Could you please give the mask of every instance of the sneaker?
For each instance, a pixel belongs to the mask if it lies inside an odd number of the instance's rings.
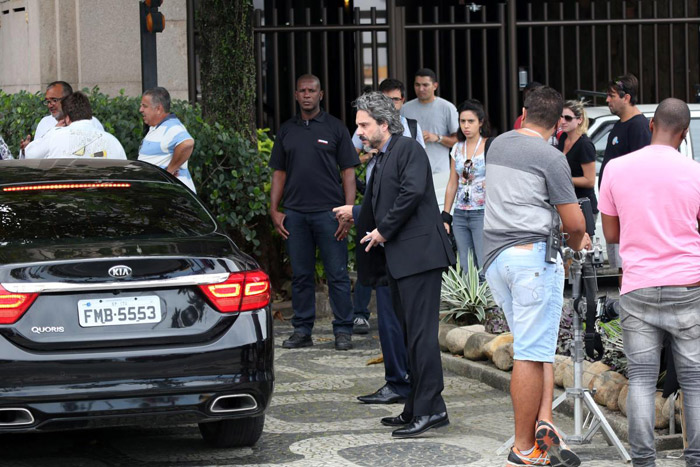
[[[296,332],[294,332],[289,338],[283,341],[282,347],[291,349],[298,348],[313,346],[313,342],[311,336]]]
[[[547,453],[549,457],[552,466],[557,466],[576,467],[580,465],[580,459],[568,446],[553,424],[543,420],[537,422],[537,428],[535,434],[535,438],[536,446],[541,450]]]
[[[359,317],[354,319],[353,326],[353,334],[367,334],[370,329],[370,325],[367,319]]]
[[[514,447],[512,447],[507,459],[506,467],[535,466],[547,466],[551,465],[546,452],[544,452],[535,446],[532,452],[527,455],[522,454]]]
[[[351,335],[346,333],[338,333],[335,338],[335,350],[349,350],[353,348],[351,340]]]

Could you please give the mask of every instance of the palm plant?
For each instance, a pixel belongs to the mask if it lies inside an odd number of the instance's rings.
[[[487,283],[479,281],[479,270],[474,263],[472,255],[468,255],[468,262],[466,270],[463,270],[458,260],[457,264],[443,273],[441,293],[441,307],[440,314],[442,321],[454,320],[456,322],[463,322],[473,317],[480,323],[484,322],[486,311],[497,307]]]

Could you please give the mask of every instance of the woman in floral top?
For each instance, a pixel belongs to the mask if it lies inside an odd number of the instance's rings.
[[[480,269],[483,264],[483,234],[485,199],[485,150],[490,131],[487,117],[483,106],[478,100],[470,99],[460,105],[458,109],[460,131],[458,133],[458,141],[451,151],[451,172],[445,195],[443,218],[448,234],[452,225],[462,268],[467,268],[467,255],[472,251],[476,266]],[[454,219],[449,215],[454,203]]]

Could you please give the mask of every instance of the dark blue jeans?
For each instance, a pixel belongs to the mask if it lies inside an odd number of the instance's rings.
[[[388,286],[378,286],[376,292],[378,327],[379,337],[383,355],[385,370],[385,380],[393,391],[405,398],[410,394],[410,383],[408,367],[408,358],[405,345],[403,331],[392,304],[391,292]],[[367,307],[371,298],[372,287],[364,286],[358,280],[355,284],[354,299],[354,317],[369,318],[370,313]]]
[[[315,276],[316,248],[319,248],[328,284],[330,304],[334,315],[333,326],[334,334],[343,333],[352,334],[353,311],[350,292],[350,282],[347,269],[347,240],[339,241],[334,237],[338,224],[333,211],[306,213],[287,209],[284,224],[289,234],[286,244],[293,272],[292,285],[292,303],[294,314],[292,321],[295,331],[307,335],[311,335],[315,318]]]

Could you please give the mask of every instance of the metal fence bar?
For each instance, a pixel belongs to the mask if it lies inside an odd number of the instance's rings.
[[[482,29],[482,60],[483,64],[482,68],[483,72],[483,97],[484,95],[483,103],[486,109],[490,108],[489,107],[488,80],[488,56],[486,42],[487,44],[487,33],[486,29]],[[482,7],[481,12],[481,21],[485,23],[486,17],[486,9]],[[505,67],[502,72],[505,73]]]
[[[452,29],[449,33],[450,43],[450,59],[453,66],[449,67],[451,74],[451,95],[457,97],[457,81],[456,66],[456,31]],[[455,7],[450,5],[449,10],[449,19],[450,23],[455,23]]]
[[[591,63],[591,79],[592,87],[595,88],[597,84],[596,79],[597,76],[596,71],[596,30],[595,23],[592,23],[591,32],[591,52],[592,56]],[[592,20],[595,20],[595,3],[591,3],[591,16]]]
[[[378,75],[379,70],[378,55],[378,49],[377,30],[371,32],[372,56],[372,85],[373,89],[378,89],[379,80]],[[371,7],[371,23],[376,25],[377,19],[377,11],[376,7]]]
[[[628,49],[627,44],[627,24],[622,24],[622,33],[623,65],[623,74],[628,74],[628,66],[627,53]],[[623,19],[627,19],[627,1],[623,0],[622,5],[622,15]]]
[[[328,31],[324,30],[322,33],[322,51],[323,57],[328,57]],[[323,82],[326,86],[329,82],[329,60],[323,60],[323,66],[322,70]],[[322,9],[322,25],[326,26],[328,22],[327,13],[327,8],[324,6]],[[330,99],[323,99],[322,102],[324,107],[324,111],[329,112]]]
[[[439,30],[435,29],[433,41],[434,41],[434,49],[433,53],[434,59],[434,71],[439,75],[441,75],[440,70],[440,35]],[[433,20],[435,24],[439,24],[439,9],[437,5],[433,9]]]
[[[675,72],[674,61],[674,55],[672,51],[674,50],[673,42],[673,25],[672,23],[668,25],[669,31],[669,49],[672,53],[669,53],[670,69],[669,77],[670,79],[670,91],[669,96],[675,96],[674,76]],[[669,17],[673,17],[673,0],[669,0]]]
[[[606,53],[607,71],[608,71],[607,75],[612,78],[613,74],[612,61],[612,52],[611,25],[607,24],[606,27],[606,36],[607,42]],[[611,5],[609,1],[606,6],[607,19],[611,19]]]
[[[293,32],[299,28],[289,31],[289,36],[287,41],[288,45],[288,58],[290,73],[288,77],[290,81],[292,90],[296,90],[296,81],[297,73],[296,69],[295,42],[295,33]],[[294,92],[289,94],[291,109],[296,109],[296,101]],[[294,26],[294,10],[291,10],[288,22],[290,26]]]
[[[530,82],[534,81],[534,54],[528,54],[529,64],[528,62],[529,80]],[[533,50],[534,39],[533,36],[533,28],[528,26],[527,28],[528,36],[528,50]],[[528,21],[532,21],[533,17],[532,8],[532,3],[527,3],[527,17]],[[517,26],[517,20],[516,23]]]
[[[510,121],[508,113],[508,103],[506,100],[508,86],[505,72],[507,63],[506,56],[506,28],[513,28],[508,32],[517,32],[513,24],[507,25],[505,5],[501,4],[498,5],[499,19],[503,26],[499,31],[499,44],[500,66],[505,71],[501,74],[500,85],[501,94],[503,98],[500,103],[500,127],[503,132],[510,128]],[[511,118],[517,113],[517,103],[518,95],[517,80],[511,83],[511,93],[510,106]],[[517,76],[517,69],[511,71],[510,76],[511,81]],[[515,3],[514,1],[509,4],[509,13],[515,9]],[[517,57],[515,60],[511,59],[511,66],[514,62],[517,68]],[[485,11],[481,18],[485,20]],[[484,76],[484,81],[486,81],[486,76]],[[488,92],[483,95],[488,96]],[[512,44],[512,38],[510,43]]]
[[[355,71],[356,75],[355,94],[357,96],[361,95],[364,85],[364,52],[363,31],[356,31],[354,35],[355,37],[355,64],[356,62]],[[353,20],[354,24],[361,24],[360,8],[356,7],[353,11]]]
[[[565,42],[564,29],[563,27],[559,27],[559,33],[560,65],[561,87],[561,91],[565,93],[566,85],[566,67],[564,66],[565,62],[564,46]],[[562,21],[564,18],[564,4],[560,2],[559,7],[559,16]]]
[[[577,25],[575,28],[575,43],[576,57],[580,57],[581,48],[580,47],[580,26]],[[576,88],[581,90],[581,67],[580,60],[576,60]],[[577,1],[575,4],[575,19],[578,21],[580,18],[580,13],[579,4]]]
[[[257,77],[256,82],[256,124],[259,129],[265,126],[263,119],[264,115],[263,96],[263,69],[262,65],[263,61],[262,54],[262,42],[260,33],[259,34],[254,35],[254,50],[256,65],[256,73]],[[262,11],[257,9],[254,13],[254,24],[259,27],[262,25]]]
[[[308,28],[311,24],[311,13],[310,8],[306,7],[305,10],[305,24],[307,31],[305,35],[306,49],[306,69],[304,73],[312,73],[312,57],[311,36],[311,32]]]
[[[654,59],[654,63],[658,65],[659,61],[658,44],[658,23],[655,23],[653,27]],[[655,86],[655,92],[654,99],[659,101],[659,71],[658,66],[654,66]],[[653,14],[655,18],[658,17],[658,4],[657,0],[653,0]]]
[[[273,43],[272,56],[274,57],[273,72],[272,77],[273,75],[274,113],[274,122],[275,128],[279,128],[280,124],[280,81],[279,50],[279,39],[277,33],[273,33]],[[272,21],[273,26],[277,26],[278,19],[277,10],[273,10]]]
[[[684,26],[684,35],[686,47],[684,47],[684,61],[685,91],[685,101],[690,103],[690,69],[689,52],[689,48],[687,45],[689,42],[689,27],[687,23]],[[684,0],[684,16],[689,16],[688,0]]]
[[[643,34],[643,26],[640,21],[638,28],[638,51],[639,73],[639,84],[640,94],[639,98],[640,102],[644,102],[644,75],[641,71],[643,70],[643,48],[642,44]],[[642,19],[642,1],[638,0],[637,5],[638,19]]]
[[[339,58],[340,68],[339,70],[340,76],[345,77],[345,65],[344,36],[344,32],[339,33]],[[340,97],[341,115],[344,116],[346,115],[346,99],[345,101],[346,90],[345,79],[340,79]],[[344,21],[343,20],[343,6],[338,8],[339,25],[342,26]]]
[[[424,68],[424,47],[423,32],[425,29],[419,26],[418,43],[419,68]],[[421,26],[423,25],[423,7],[419,5],[418,10],[418,25]],[[405,29],[410,30],[407,24]]]
[[[473,96],[473,83],[472,76],[473,71],[472,66],[472,46],[471,35],[472,29],[464,29],[465,37],[466,48],[466,52],[467,68],[466,66],[467,74],[467,96],[472,99]],[[471,11],[465,6],[465,23],[471,23]]]
[[[549,54],[549,27],[545,25],[544,30],[544,49],[545,71],[545,84],[548,85],[550,84]],[[543,17],[547,25],[548,13],[548,4],[544,3],[543,6]]]

